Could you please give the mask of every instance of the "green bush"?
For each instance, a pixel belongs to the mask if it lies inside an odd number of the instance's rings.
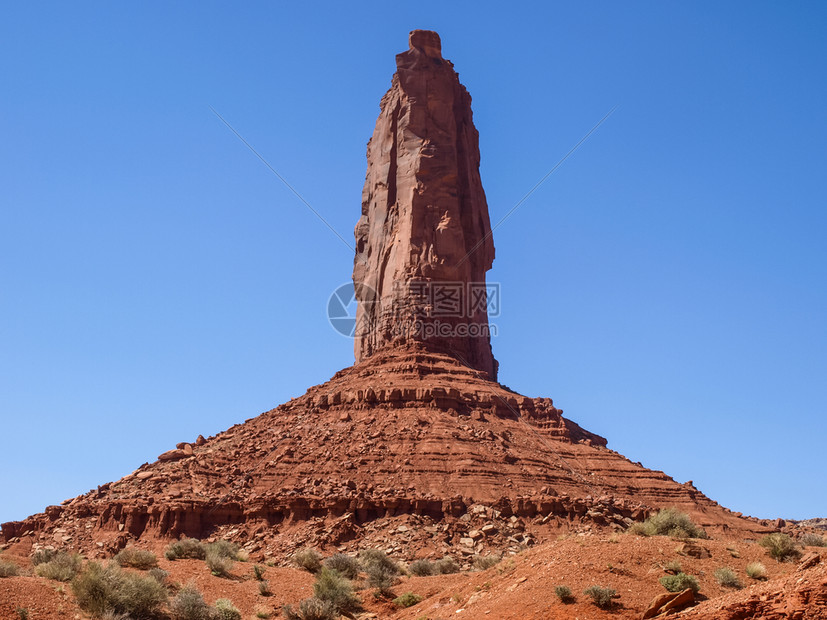
[[[360,569],[360,565],[357,559],[345,554],[337,553],[324,561],[324,565],[331,569],[338,571],[340,574],[349,579],[354,579],[358,576]]]
[[[427,559],[421,559],[413,562],[409,565],[408,569],[411,574],[417,576],[430,576],[438,573],[434,564],[434,563]]]
[[[153,578],[157,581],[162,585],[166,585],[166,581],[169,575],[167,571],[157,567],[149,569],[147,574]]]
[[[695,593],[699,592],[700,588],[698,581],[694,576],[688,575],[680,571],[679,573],[662,577],[659,579],[659,583],[670,592],[679,592],[688,588],[693,590]]]
[[[60,551],[52,557],[49,561],[39,564],[35,567],[35,574],[41,577],[63,582],[71,581],[80,571],[82,564],[82,559],[79,554]]]
[[[485,556],[479,555],[475,555],[473,559],[474,567],[478,570],[485,570],[494,566],[501,561],[501,556],[494,554]]]
[[[109,611],[115,614],[125,614],[136,620],[152,619],[160,616],[161,608],[167,600],[168,593],[164,587],[151,577],[124,571],[117,565],[111,563],[105,567],[96,562],[90,562],[85,570],[72,581],[72,588],[79,606],[97,618]]]
[[[16,563],[4,560],[0,560],[0,578],[16,576],[20,575],[20,570]]]
[[[212,615],[212,611],[203,598],[202,594],[196,589],[192,587],[183,587],[172,600],[169,606],[173,620],[211,620]]]
[[[228,577],[234,563],[233,559],[225,554],[221,548],[214,548],[211,544],[207,548],[205,561],[212,575],[219,577]]]
[[[32,566],[36,566],[47,562],[51,560],[56,556],[58,552],[54,549],[50,548],[42,548],[35,551],[30,557]]]
[[[568,586],[563,585],[555,586],[555,594],[562,603],[567,604],[574,602],[574,598],[573,594],[571,590]]]
[[[322,557],[320,553],[314,549],[308,548],[304,548],[297,551],[292,555],[291,560],[295,565],[314,574],[319,572],[322,567]]]
[[[791,537],[782,533],[772,533],[762,538],[759,543],[762,547],[766,548],[770,556],[780,562],[785,561],[791,561],[800,556],[800,552]]]
[[[800,537],[800,543],[805,546],[827,547],[827,540],[823,537],[815,533],[807,533]]]
[[[239,559],[239,548],[236,544],[226,540],[220,540],[207,545],[206,553],[208,556],[211,552],[215,556],[228,558],[234,561]]]
[[[206,557],[206,548],[199,540],[190,538],[184,538],[169,545],[165,551],[165,556],[168,560],[189,559],[195,559],[204,560]]]
[[[452,557],[447,556],[435,562],[436,574],[452,574],[460,572],[460,567]]]
[[[299,605],[299,611],[295,612],[290,605],[284,606],[282,611],[286,620],[336,620],[341,616],[334,605],[328,601],[324,601],[315,597],[311,597],[302,601]]]
[[[762,563],[758,562],[752,562],[746,565],[745,571],[748,576],[753,579],[758,580],[763,580],[767,578],[766,568]]]
[[[265,572],[266,572],[266,568],[262,566],[258,565],[254,565],[253,568],[254,578],[258,581],[263,581]]]
[[[270,596],[272,593],[269,588],[269,581],[264,579],[258,582],[258,587],[260,595],[265,596]]]
[[[423,600],[423,596],[411,592],[407,592],[393,600],[393,603],[402,608],[407,608],[417,604]]]
[[[213,619],[217,620],[241,620],[242,616],[240,612],[229,599],[217,599],[214,605]]]
[[[399,567],[384,551],[377,549],[367,549],[359,552],[359,562],[363,569],[368,573],[370,567],[380,567],[384,569],[388,572],[397,575],[401,572]]]
[[[326,567],[322,567],[313,586],[315,597],[320,600],[329,602],[340,612],[345,612],[359,608],[360,602],[354,593],[352,585],[350,581],[335,570]]]
[[[130,567],[143,570],[147,570],[157,565],[157,558],[153,552],[130,547],[122,550],[113,558],[121,567]]]
[[[714,577],[720,586],[740,589],[742,585],[736,573],[730,568],[726,567],[722,567],[714,570]]]
[[[593,604],[602,609],[607,609],[611,607],[613,599],[617,591],[611,588],[598,586],[594,585],[584,590],[584,594],[588,596],[592,599]]]
[[[666,508],[651,516],[642,523],[633,524],[628,531],[632,533],[643,536],[666,535],[675,538],[692,538],[707,539],[707,534],[703,529],[693,523],[688,515],[673,508]]]

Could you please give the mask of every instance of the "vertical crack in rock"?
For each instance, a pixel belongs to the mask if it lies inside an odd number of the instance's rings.
[[[382,99],[380,115],[367,149],[368,168],[362,198],[362,215],[355,229],[356,245],[353,278],[358,303],[355,354],[357,363],[386,348],[417,342],[433,350],[451,354],[459,361],[496,379],[497,363],[491,350],[485,282],[495,256],[487,205],[479,173],[479,136],[472,119],[471,97],[460,82],[451,62],[442,58],[440,38],[435,32],[416,30],[410,33],[410,50],[397,55],[397,69],[390,89]]]

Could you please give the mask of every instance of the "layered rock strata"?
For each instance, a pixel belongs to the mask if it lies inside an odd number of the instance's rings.
[[[490,346],[488,303],[496,303],[497,290],[486,286],[486,274],[495,258],[487,205],[479,173],[479,142],[471,111],[471,97],[460,82],[451,62],[442,58],[440,38],[435,32],[416,30],[410,34],[410,49],[396,56],[397,68],[391,87],[381,101],[381,111],[367,149],[368,168],[362,198],[362,214],[355,229],[356,247],[353,276],[358,305],[355,350],[357,363],[387,347],[418,340],[433,350],[448,352],[464,364],[496,379],[497,365]]]

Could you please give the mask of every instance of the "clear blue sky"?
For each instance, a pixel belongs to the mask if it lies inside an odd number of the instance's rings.
[[[352,342],[332,331],[324,315],[329,294],[351,276],[352,254],[209,110],[218,110],[349,242],[359,214],[367,142],[409,29],[434,28],[472,95],[492,221],[497,221],[612,107],[618,110],[494,234],[497,258],[489,279],[502,283],[502,312],[494,345],[503,383],[528,396],[551,396],[570,418],[609,439],[611,449],[696,486],[727,507],[760,517],[827,517],[824,470],[827,346],[827,6],[822,2],[649,2],[621,3],[273,3],[7,3],[1,26],[0,166],[0,521],[18,519],[130,472],[180,441],[218,432],[296,396],[352,363]]]

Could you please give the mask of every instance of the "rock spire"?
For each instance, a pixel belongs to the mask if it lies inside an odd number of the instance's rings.
[[[452,355],[461,362],[496,379],[497,363],[491,351],[488,312],[491,303],[498,304],[498,287],[486,284],[485,275],[492,265],[494,250],[486,200],[479,173],[479,138],[472,119],[471,98],[448,60],[442,58],[439,34],[416,29],[409,34],[410,49],[396,56],[397,69],[390,89],[381,100],[381,111],[367,149],[368,168],[362,198],[362,213],[355,230],[356,244],[353,278],[358,302],[355,353],[357,363],[388,347],[414,342]]]

